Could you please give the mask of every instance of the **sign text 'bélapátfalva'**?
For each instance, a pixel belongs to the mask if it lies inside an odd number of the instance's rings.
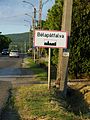
[[[67,48],[67,37],[68,39],[67,33],[62,31],[58,31],[52,30],[53,31],[49,30],[35,30],[34,41],[34,43],[35,47],[39,47],[54,48]]]

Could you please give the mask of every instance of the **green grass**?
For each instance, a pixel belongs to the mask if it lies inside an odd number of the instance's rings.
[[[60,92],[60,91],[55,88],[51,87],[53,88],[49,91],[48,89],[48,85],[46,84],[32,84],[34,85],[27,86],[23,86],[14,88],[12,91],[12,97],[11,97],[13,105],[12,105],[16,111],[17,111],[19,116],[20,116],[20,120],[53,120],[90,120],[87,118],[88,119],[84,119],[85,117],[79,115],[75,115],[72,108],[69,111],[69,106],[72,105],[76,106],[73,108],[78,107],[75,104],[77,99],[78,98],[73,95],[72,97],[68,96],[67,100],[61,97]],[[43,77],[47,77],[47,72],[41,68],[40,68],[38,64],[34,63],[32,59],[26,59],[27,67],[31,69],[37,77],[38,80],[43,79]],[[78,103],[80,102],[82,101],[78,101]],[[78,106],[79,108],[79,103]],[[73,96],[73,100],[72,98]]]
[[[33,71],[35,75],[37,80],[42,81],[47,81],[48,77],[47,79],[48,75],[48,69],[47,65],[48,63],[44,61],[36,62],[36,63],[32,60],[34,59],[28,58],[27,57],[24,61],[26,62],[28,68],[31,68],[29,69]],[[56,78],[56,68],[53,66],[51,66],[51,72],[50,70],[51,75],[50,78],[53,82]]]
[[[14,102],[13,101],[14,105],[14,106],[17,110],[21,119],[22,120],[25,118],[25,120],[27,119],[34,120],[32,119],[37,118],[36,120],[42,120],[41,118],[43,118],[43,120],[84,120],[85,119],[80,119],[80,117],[76,116],[71,112],[66,111],[64,107],[63,108],[60,102],[60,100],[61,100],[59,96],[57,97],[54,90],[48,91],[47,88],[47,84],[39,84],[37,85],[33,85],[29,87],[30,86],[26,87],[19,87],[15,89],[14,88],[14,92],[13,96],[15,97],[12,97]]]
[[[29,68],[33,71],[37,78],[37,79],[42,80],[40,79],[44,80],[47,80],[47,71],[40,67],[39,64],[35,63],[34,63],[33,59],[28,58],[24,60],[27,61],[28,68]]]

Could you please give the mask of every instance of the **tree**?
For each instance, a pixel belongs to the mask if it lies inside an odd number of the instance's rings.
[[[89,58],[90,50],[90,0],[84,1],[86,0],[74,0],[73,6],[72,21],[71,35],[69,47],[70,51],[69,66],[69,74],[75,76],[76,78],[80,76],[77,75],[86,75],[90,76],[90,56]],[[51,9],[49,10],[48,11],[47,17],[45,25],[45,29],[52,30],[59,30],[61,29],[62,11],[63,1],[61,0],[55,0],[55,3]],[[52,59],[52,63],[56,65],[57,65],[57,59],[58,51],[57,49],[53,49]]]
[[[44,29],[53,30],[61,30],[62,15],[63,7],[63,1],[61,0],[55,0],[55,3],[52,8],[48,10],[47,18],[44,26]],[[51,59],[52,64],[54,64],[57,68],[58,58],[58,49],[52,49],[51,56],[52,56]]]
[[[0,35],[0,51],[1,53],[2,49],[7,48],[9,48],[9,45],[11,41],[11,39],[3,35]]]
[[[61,29],[62,15],[62,11],[63,7],[62,9],[63,4],[62,0],[55,0],[55,5],[50,9],[48,11],[46,22],[45,27],[46,25],[46,29],[53,30],[60,30]]]
[[[90,63],[90,59],[89,55],[90,51],[90,0],[85,1],[83,0],[74,0],[73,9],[72,27],[72,30],[70,44],[70,51],[69,68],[69,73],[74,75],[77,79],[79,77],[78,75],[86,74],[90,75],[90,67],[89,69]]]

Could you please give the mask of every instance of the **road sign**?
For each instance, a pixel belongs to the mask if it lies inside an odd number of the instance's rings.
[[[59,31],[51,30],[53,31],[49,30],[35,30],[34,40],[34,44],[36,47],[40,47],[55,48],[67,48],[67,41],[68,37],[67,32]]]

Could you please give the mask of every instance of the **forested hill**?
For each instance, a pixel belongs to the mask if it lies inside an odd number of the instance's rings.
[[[24,33],[20,33],[14,34],[9,34],[5,35],[7,36],[13,41],[11,42],[15,42],[13,43],[17,42],[15,43],[19,42],[17,43],[24,42],[28,43],[29,41],[29,33],[27,32]]]

